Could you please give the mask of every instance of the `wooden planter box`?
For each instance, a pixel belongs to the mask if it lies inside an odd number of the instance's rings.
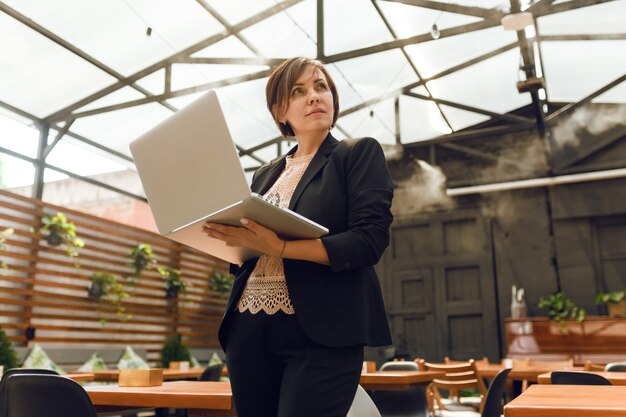
[[[587,318],[585,322],[579,323],[573,320],[567,320],[562,326],[547,317],[534,317],[514,319],[510,318],[505,320],[505,332],[507,347],[507,356],[514,358],[528,358],[542,360],[560,360],[574,357],[576,363],[583,363],[587,360],[600,363],[626,359],[626,318],[597,317],[593,316]]]

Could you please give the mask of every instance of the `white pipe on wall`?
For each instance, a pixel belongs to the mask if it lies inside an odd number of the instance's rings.
[[[549,187],[559,185],[613,179],[626,177],[626,168],[619,169],[591,172],[584,173],[532,179],[508,182],[497,183],[448,189],[446,189],[447,195],[451,197],[463,195],[488,193],[493,192],[543,187]]]

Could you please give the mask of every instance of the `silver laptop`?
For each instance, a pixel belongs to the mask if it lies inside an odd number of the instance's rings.
[[[210,238],[201,230],[205,221],[241,226],[240,217],[247,217],[275,231],[283,238],[318,238],[328,233],[328,229],[290,210],[281,208],[265,201],[260,195],[251,192],[215,92],[210,91],[191,104],[177,112],[130,144],[130,149],[159,232],[167,237],[229,262],[238,263],[259,255],[259,253],[246,248],[226,246],[224,242]]]

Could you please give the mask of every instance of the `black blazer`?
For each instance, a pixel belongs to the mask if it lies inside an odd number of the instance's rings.
[[[330,233],[321,239],[327,251],[330,265],[322,265],[307,261],[284,259],[286,281],[297,319],[305,332],[313,341],[326,346],[343,346],[358,345],[381,346],[392,344],[379,282],[373,267],[379,260],[389,241],[389,229],[393,218],[390,210],[393,193],[393,185],[380,144],[375,139],[369,138],[344,140],[340,142],[328,134],[300,180],[290,201],[290,209],[328,228]],[[227,327],[241,294],[258,258],[246,261],[239,269],[235,265],[230,271],[235,273],[234,284],[223,320],[219,330],[219,339],[223,349],[227,350]],[[251,186],[253,192],[264,194],[274,183],[284,169],[286,156],[282,156],[259,168],[255,174]],[[296,146],[287,153],[295,153]]]

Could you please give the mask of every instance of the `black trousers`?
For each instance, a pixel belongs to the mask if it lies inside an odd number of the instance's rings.
[[[289,315],[279,312],[271,316],[261,312],[256,314],[235,312],[229,325],[226,358],[237,417],[345,417],[353,401],[359,381],[363,359],[363,346],[337,347],[322,346],[309,339],[300,326],[295,315]]]

